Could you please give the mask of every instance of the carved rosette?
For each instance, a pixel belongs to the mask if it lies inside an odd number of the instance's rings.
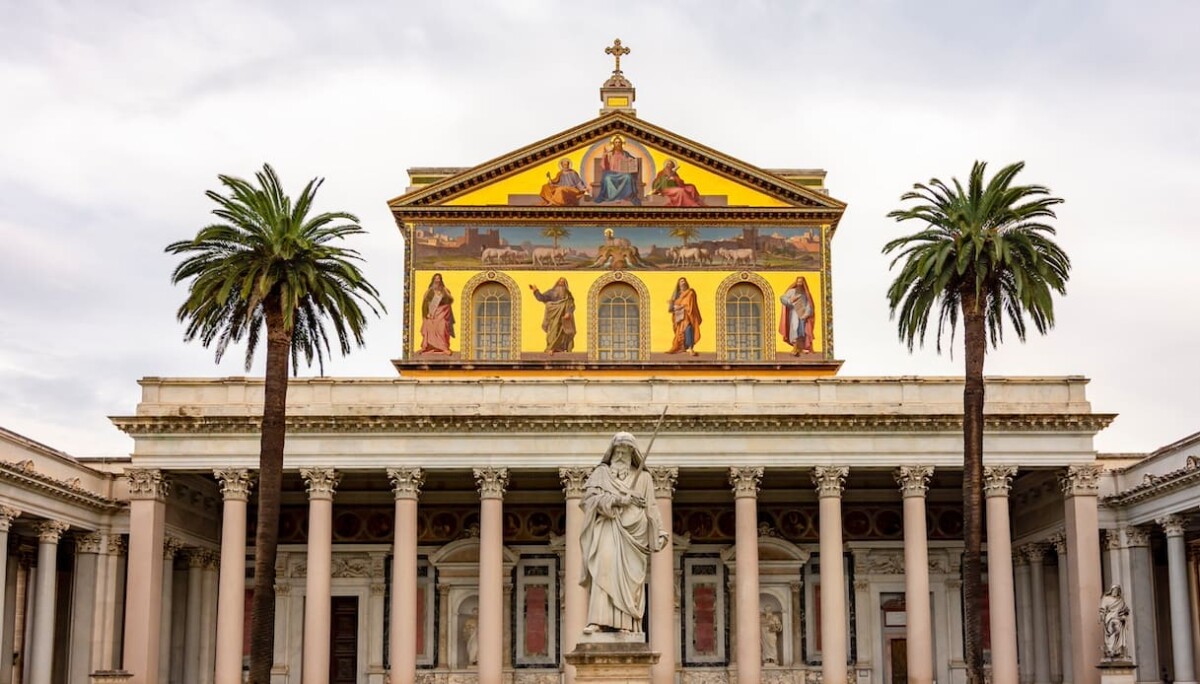
[[[664,499],[668,499],[672,498],[674,493],[679,471],[677,467],[671,467],[658,466],[647,468],[654,482],[656,498]]]
[[[0,505],[0,532],[6,532],[10,530],[13,522],[21,513],[20,509],[5,505]]]
[[[1103,470],[1101,466],[1092,464],[1074,465],[1069,467],[1065,474],[1058,476],[1063,494],[1068,497],[1075,496],[1097,496],[1099,489],[1099,477]]]
[[[849,472],[849,468],[844,466],[815,466],[812,472],[812,479],[819,497],[840,497],[844,488],[845,480]]]
[[[488,468],[476,468],[473,472],[481,499],[503,499],[509,482],[509,470],[505,468]]]
[[[1126,546],[1131,547],[1148,547],[1150,544],[1150,535],[1149,530],[1143,527],[1135,526],[1128,526],[1123,529]]]
[[[1184,516],[1177,514],[1166,515],[1155,520],[1164,530],[1167,537],[1175,537],[1184,535],[1186,526],[1186,520]]]
[[[730,467],[729,479],[735,498],[756,497],[760,486],[764,471],[763,467]]]
[[[301,468],[300,472],[306,483],[308,495],[310,500],[318,499],[331,500],[340,481],[340,473],[331,468]]]
[[[75,537],[76,552],[86,554],[100,554],[104,544],[104,538],[102,533],[97,531],[80,534],[78,532]]]
[[[55,520],[47,520],[35,525],[40,544],[57,544],[60,540],[63,533],[70,527],[69,523]]]
[[[1047,550],[1047,546],[1043,543],[1035,542],[1028,544],[1025,548],[1025,554],[1031,565],[1038,566],[1043,566]]]
[[[213,472],[219,483],[222,494],[226,501],[248,501],[253,482],[253,477],[247,469],[215,469]]]
[[[136,500],[156,499],[165,500],[169,492],[169,482],[160,470],[154,469],[129,469],[124,472],[129,482],[129,490],[130,498]]]
[[[934,470],[934,466],[924,465],[915,465],[913,466],[900,466],[895,472],[895,479],[904,497],[924,497],[928,490],[928,486]]]
[[[1066,555],[1067,551],[1067,539],[1064,532],[1056,532],[1049,537],[1049,541],[1053,546],[1056,554],[1061,557]]]
[[[168,535],[164,537],[163,548],[163,557],[165,561],[170,562],[174,559],[177,554],[184,546],[183,540],[173,536]]]
[[[1007,497],[1011,488],[1011,481],[1018,471],[1017,466],[1012,465],[984,466],[984,491],[986,497]]]
[[[569,500],[582,498],[585,483],[592,470],[590,467],[565,467],[559,469],[559,475],[564,490],[565,498]],[[649,468],[653,477],[655,468]]]
[[[388,468],[387,473],[388,478],[391,483],[395,500],[408,499],[415,500],[419,498],[421,488],[425,482],[424,471],[420,468],[408,467]]]

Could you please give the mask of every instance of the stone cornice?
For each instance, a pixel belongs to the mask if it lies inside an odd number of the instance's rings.
[[[1102,503],[1106,506],[1113,508],[1125,507],[1140,503],[1178,490],[1195,486],[1200,484],[1200,463],[1189,459],[1185,467],[1170,472],[1160,476],[1149,475],[1141,484],[1116,494],[1102,498]]]
[[[89,492],[74,481],[64,481],[41,473],[34,469],[32,461],[17,462],[0,462],[0,482],[8,482],[22,488],[39,492],[58,499],[84,506],[97,511],[112,511],[124,506],[121,502]]]
[[[614,416],[600,415],[537,415],[353,415],[287,416],[288,433],[506,433],[515,431],[550,433],[610,432]],[[778,432],[957,432],[962,430],[961,414],[898,415],[894,414],[810,414],[688,415],[666,416],[662,426],[664,431],[679,433]],[[112,418],[118,428],[132,436],[187,434],[255,434],[261,431],[261,416],[136,416]],[[992,414],[985,417],[985,428],[992,432],[1097,432],[1110,424],[1116,414]],[[655,428],[659,415],[620,416],[620,421],[634,431]]]

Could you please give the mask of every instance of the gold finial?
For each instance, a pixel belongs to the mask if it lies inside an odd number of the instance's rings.
[[[631,50],[627,47],[624,47],[620,39],[615,38],[613,45],[605,48],[605,53],[614,57],[615,61],[614,74],[621,74],[620,64],[620,60],[622,56],[630,54]]]

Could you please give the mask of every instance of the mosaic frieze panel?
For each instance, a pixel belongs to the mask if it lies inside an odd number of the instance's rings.
[[[903,540],[903,516],[901,505],[843,504],[843,534],[846,540]],[[733,509],[720,510],[709,507],[676,505],[673,511],[673,529],[676,534],[688,534],[694,542],[731,542],[735,539],[736,519]],[[759,529],[796,543],[818,541],[817,505],[772,506],[768,504],[759,506]],[[932,503],[927,506],[927,533],[931,540],[953,540],[962,538],[962,512],[960,506]]]
[[[390,506],[335,506],[333,516],[333,542],[338,543],[365,543],[388,542],[393,541],[394,509]],[[461,506],[420,506],[418,514],[418,541],[422,544],[441,544],[467,537],[478,536],[479,512],[477,508]],[[504,513],[504,537],[506,542],[548,542],[551,535],[563,535],[565,528],[565,510],[561,507],[506,505]],[[281,510],[280,543],[304,543],[307,538],[308,511],[306,506],[289,506]]]

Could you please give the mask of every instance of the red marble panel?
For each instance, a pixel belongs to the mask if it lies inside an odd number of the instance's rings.
[[[693,586],[693,647],[698,655],[712,655],[716,653],[716,600],[715,587],[710,584],[698,584]]]
[[[531,585],[526,587],[525,594],[524,622],[525,626],[525,646],[524,650],[527,655],[548,655],[547,624],[547,588],[543,585]]]

